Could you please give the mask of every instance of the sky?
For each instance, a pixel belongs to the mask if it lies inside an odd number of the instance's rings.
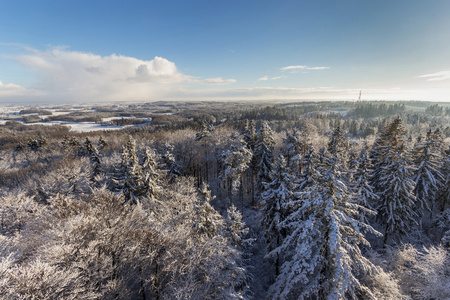
[[[161,0],[157,1],[119,0],[20,0],[0,0],[0,103],[92,103],[118,101],[199,100],[315,100],[356,100],[362,90],[362,100],[415,100],[450,101],[450,0],[279,0],[275,1],[257,0]]]

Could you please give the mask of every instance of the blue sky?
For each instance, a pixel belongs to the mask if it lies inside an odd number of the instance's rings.
[[[450,1],[382,0],[327,0],[269,1],[259,0],[221,1],[172,0],[158,1],[81,0],[73,1],[0,0],[0,102],[66,103],[73,102],[130,101],[217,99],[221,100],[260,99],[356,99],[361,89],[365,99],[393,100],[402,99],[450,101]]]

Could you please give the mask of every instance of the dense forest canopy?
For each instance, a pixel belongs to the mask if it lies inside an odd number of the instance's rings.
[[[0,129],[0,294],[2,299],[367,299],[450,299],[450,103],[410,102],[323,102],[163,102],[74,107],[43,106],[17,108],[15,113],[5,114]],[[63,124],[48,125],[51,120],[102,123],[112,118],[121,130],[76,131]]]

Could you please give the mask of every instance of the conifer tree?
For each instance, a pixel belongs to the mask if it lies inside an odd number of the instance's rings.
[[[268,245],[268,250],[269,252],[279,247],[285,235],[285,231],[280,227],[280,223],[283,222],[289,213],[289,210],[287,204],[293,201],[294,196],[294,192],[296,189],[294,182],[294,178],[290,173],[290,171],[282,154],[277,160],[271,174],[271,181],[265,184],[265,188],[262,194],[262,223],[265,229],[265,234]],[[277,253],[275,262],[276,268],[276,274],[278,277],[279,271],[279,257]]]
[[[150,199],[150,200],[154,201],[156,200],[159,188],[158,182],[159,174],[157,170],[157,160],[155,152],[152,150],[146,149],[142,165],[142,173],[141,186],[139,190],[139,196],[145,197]]]
[[[336,157],[340,162],[338,165],[341,172],[346,171],[347,173],[347,167],[346,163],[347,159],[347,151],[349,148],[349,144],[347,139],[344,135],[344,133],[339,125],[333,130],[329,142],[327,146],[327,150],[332,157]]]
[[[384,245],[392,234],[397,235],[400,237],[408,233],[411,228],[412,224],[415,224],[417,215],[414,209],[416,198],[414,194],[415,184],[413,180],[414,166],[411,159],[411,155],[406,143],[406,130],[404,129],[402,120],[398,117],[393,121],[383,133],[383,136],[379,144],[376,162],[379,172],[375,173],[377,177],[374,181],[377,185],[377,193],[380,198],[380,203],[377,208],[379,221],[385,225],[385,230]]]
[[[208,182],[209,174],[208,151],[208,147],[207,146],[213,129],[212,125],[208,126],[204,121],[202,124],[202,128],[200,132],[196,133],[195,141],[197,141],[202,142],[202,146],[204,157],[203,157],[205,165],[204,172],[204,180],[205,178]],[[200,166],[199,173],[199,183],[203,182],[202,168]]]
[[[100,165],[101,163],[99,154],[97,148],[93,145],[89,139],[90,138],[86,138],[85,142],[86,154],[89,156],[91,164],[93,165],[91,175],[91,181],[95,182],[97,180],[95,179],[100,173]]]
[[[414,178],[415,184],[415,194],[421,209],[433,210],[436,194],[444,179],[443,175],[440,170],[441,164],[442,140],[438,128],[435,132],[431,132],[431,129],[427,134],[426,139],[416,145],[414,150],[415,154],[415,163],[417,167]]]
[[[222,176],[224,178],[231,182],[231,186],[229,186],[229,191],[235,193],[238,191],[240,192],[240,196],[242,203],[242,213],[243,211],[243,180],[242,176],[246,169],[248,168],[252,158],[252,153],[247,147],[245,142],[243,139],[239,139],[232,144],[229,150],[222,154],[224,168]]]
[[[106,141],[104,140],[102,136],[100,136],[98,140],[98,149],[101,150],[107,146],[108,145]]]
[[[281,224],[290,232],[281,245],[269,254],[274,255],[282,252],[286,259],[281,268],[279,275],[269,291],[269,296],[273,299],[338,299],[362,297],[366,299],[374,298],[370,290],[357,279],[355,275],[376,272],[376,267],[362,255],[359,244],[370,245],[361,232],[366,231],[378,234],[371,226],[360,221],[357,217],[362,211],[369,215],[374,212],[355,203],[350,202],[347,188],[343,182],[338,159],[328,152],[324,158],[324,163],[320,168],[320,177],[317,184],[307,187],[300,195],[300,199],[289,204],[296,210]]]
[[[271,167],[273,162],[273,149],[275,143],[273,137],[273,133],[270,127],[267,122],[263,122],[261,127],[258,133],[256,142],[254,155],[255,155],[257,175],[256,180],[255,186],[256,195],[255,200],[259,201],[264,188],[264,183],[269,182],[270,178]]]
[[[368,208],[373,209],[376,205],[376,199],[380,199],[375,193],[372,186],[369,183],[370,176],[372,167],[371,162],[366,149],[362,149],[356,162],[356,168],[353,175],[353,181],[351,184],[352,191],[355,193],[355,197],[358,199],[358,203]]]
[[[125,196],[126,201],[133,203],[137,202],[138,198],[142,184],[142,170],[139,164],[139,160],[136,153],[135,145],[135,141],[130,137],[126,145],[122,150],[121,161],[115,177],[113,180],[117,187],[117,189],[123,192]]]
[[[317,178],[318,174],[317,167],[319,163],[319,159],[318,154],[314,152],[313,148],[309,148],[307,153],[303,157],[300,163],[302,171],[298,179],[298,191],[301,191],[305,189],[309,186],[315,185]]]
[[[234,205],[231,205],[227,210],[227,214],[225,219],[224,230],[225,235],[233,246],[239,249],[241,248],[250,242],[250,240],[245,240],[244,237],[248,234],[249,230],[244,223],[242,215]]]
[[[307,152],[310,146],[305,138],[300,137],[299,131],[298,133],[295,129],[293,133],[286,132],[286,137],[283,141],[283,147],[281,148],[281,152],[286,160],[287,166],[291,169],[291,173],[297,175],[301,173],[300,162],[302,158]]]
[[[359,157],[357,161],[357,165],[352,177],[353,177],[352,181],[350,185],[351,196],[352,202],[353,202],[370,209],[374,209],[378,203],[379,197],[374,191],[372,187],[369,182],[371,170],[371,164],[366,150],[364,148],[360,153]],[[366,222],[367,220],[365,214],[362,213],[360,217],[361,220]]]
[[[243,138],[246,143],[247,147],[252,153],[252,158],[249,165],[249,172],[247,172],[249,181],[250,181],[249,187],[249,191],[251,195],[252,204],[255,205],[255,180],[257,173],[257,169],[256,167],[257,163],[255,153],[255,151],[257,136],[256,126],[254,120],[250,121],[250,123],[247,119],[243,129]]]
[[[439,202],[440,208],[441,211],[445,211],[446,205],[450,203],[450,148],[445,151],[444,152],[444,157],[441,169],[441,173],[443,174],[443,180],[437,194],[437,201]]]
[[[210,201],[212,200],[211,193],[206,184],[202,184],[201,188],[198,189],[198,193],[197,199],[194,206],[194,221],[193,226],[197,233],[208,237],[212,237],[220,232],[223,226],[223,220],[219,213],[211,206]]]
[[[163,150],[162,159],[167,169],[167,178],[168,176],[170,182],[174,182],[174,180],[178,177],[182,175],[181,172],[182,167],[180,163],[176,161],[174,154],[173,156],[174,147],[173,145],[167,144],[163,147]]]

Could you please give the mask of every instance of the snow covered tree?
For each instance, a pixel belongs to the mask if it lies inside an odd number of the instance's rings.
[[[255,122],[254,121],[248,122],[248,120],[245,121],[244,127],[242,131],[244,141],[247,143],[247,147],[252,151],[256,150],[255,149],[256,142],[257,138],[257,134]]]
[[[350,184],[351,197],[352,201],[367,208],[372,209],[376,207],[378,203],[379,197],[374,191],[372,187],[369,182],[371,171],[371,164],[366,150],[364,148],[360,153],[358,160],[356,162],[357,166],[352,176],[354,178]],[[361,214],[362,220],[367,221],[365,215]]]
[[[378,188],[377,193],[380,197],[380,203],[377,209],[380,222],[385,225],[384,245],[392,234],[400,236],[407,234],[410,229],[412,224],[416,224],[417,213],[413,210],[416,203],[416,197],[414,194],[415,182],[412,180],[414,172],[414,165],[411,160],[410,152],[407,148],[406,143],[406,132],[403,126],[400,118],[396,118],[389,126],[389,130],[385,134],[390,133],[387,136],[388,140],[383,142],[384,147],[379,147],[383,156],[378,158],[377,163],[378,167],[382,169],[378,172],[377,184]]]
[[[443,178],[442,184],[439,189],[437,195],[437,201],[439,202],[440,208],[441,211],[445,211],[446,205],[450,203],[450,148],[445,151],[444,150],[445,155],[443,161],[443,163],[441,169],[441,173],[442,173],[444,177]]]
[[[255,156],[257,174],[256,178],[255,197],[255,201],[259,201],[264,188],[264,183],[269,182],[270,178],[271,167],[273,162],[273,149],[275,143],[273,137],[273,133],[268,123],[263,121],[261,128],[258,132],[256,141],[254,154]]]
[[[121,161],[115,177],[113,180],[117,187],[117,189],[123,192],[126,200],[132,203],[136,203],[138,199],[139,194],[139,190],[142,185],[142,169],[139,164],[139,160],[136,152],[135,145],[135,141],[130,137],[126,145],[122,150]]]
[[[98,149],[101,150],[105,148],[108,144],[107,143],[101,135],[98,140]]]
[[[246,143],[247,147],[252,153],[252,158],[249,165],[249,172],[247,172],[247,178],[249,181],[249,191],[248,191],[251,195],[251,201],[254,206],[255,202],[255,181],[257,173],[257,166],[256,168],[257,163],[255,154],[255,150],[257,138],[257,134],[255,121],[253,120],[249,122],[247,119],[242,130],[243,138]]]
[[[193,226],[195,230],[198,234],[208,236],[206,237],[211,237],[219,233],[223,226],[223,219],[217,211],[211,206],[210,201],[212,200],[211,196],[211,192],[206,184],[202,184],[201,188],[198,189],[198,193],[197,200],[194,207],[194,221]]]
[[[98,150],[91,142],[88,138],[86,138],[85,145],[86,151],[88,156],[89,156],[92,166],[91,181],[95,182],[96,181],[96,177],[100,174],[101,170],[100,169],[100,163],[101,165],[100,156]]]
[[[302,172],[299,176],[298,181],[298,190],[301,191],[305,189],[309,186],[315,185],[318,175],[319,175],[317,169],[319,163],[319,159],[318,154],[314,152],[313,148],[309,148],[306,154],[305,154],[300,162]]]
[[[233,191],[235,194],[239,189],[241,201],[243,201],[243,180],[242,176],[245,170],[248,168],[252,158],[252,153],[247,147],[245,142],[243,139],[239,139],[231,145],[230,149],[226,151],[222,155],[224,168],[222,176],[224,178],[231,182],[231,186],[229,186],[229,191]]]
[[[287,204],[294,200],[294,192],[296,189],[294,177],[290,173],[290,169],[286,166],[286,161],[283,156],[279,156],[271,174],[271,181],[265,184],[265,189],[261,196],[263,206],[261,210],[262,218],[262,223],[265,229],[265,234],[268,245],[268,250],[269,252],[279,247],[285,235],[285,230],[279,226],[287,216],[289,212]],[[277,252],[275,264],[277,277],[279,274],[279,265],[280,263],[278,254]]]
[[[386,158],[391,149],[407,143],[406,131],[403,124],[403,121],[400,117],[396,117],[392,122],[385,126],[377,137],[373,146],[370,152],[370,156],[373,167],[370,182],[373,187],[377,192],[381,187],[380,182],[381,178],[385,172],[384,169],[389,162]]]
[[[286,159],[287,165],[291,170],[291,174],[297,174],[297,175],[301,173],[300,162],[301,158],[307,153],[310,147],[308,143],[306,138],[301,138],[299,132],[295,131],[292,133],[287,132],[286,137],[283,141],[283,146],[280,151]]]
[[[162,160],[165,165],[167,169],[167,178],[168,176],[170,182],[172,182],[178,177],[182,175],[181,173],[182,165],[178,162],[177,162],[173,153],[174,149],[174,145],[166,144],[163,148]]]
[[[327,146],[327,150],[332,156],[336,156],[340,159],[344,158],[346,153],[345,152],[349,147],[347,139],[344,136],[344,134],[340,126],[337,126],[332,133],[330,140]]]
[[[269,291],[269,296],[273,299],[313,299],[374,298],[370,290],[359,281],[357,276],[367,273],[376,272],[376,267],[362,255],[359,244],[370,245],[361,232],[366,231],[378,234],[371,226],[360,221],[357,217],[362,210],[367,214],[374,212],[355,203],[350,202],[347,188],[343,182],[337,158],[328,153],[324,158],[324,163],[321,167],[318,183],[308,187],[300,195],[300,199],[288,203],[296,209],[281,225],[288,230],[289,234],[284,240],[281,246],[272,251],[269,255],[275,255],[282,252],[285,257],[279,275]]]
[[[160,188],[158,184],[159,174],[157,170],[157,160],[156,155],[154,151],[146,148],[142,166],[142,173],[141,186],[139,190],[139,196],[145,197],[155,201],[157,197]]]
[[[417,145],[414,150],[415,158],[415,162],[417,167],[414,178],[415,184],[415,194],[421,209],[433,210],[436,194],[444,179],[443,175],[440,171],[441,164],[442,140],[438,129],[434,132],[428,132],[425,140]]]
[[[249,230],[246,225],[243,219],[242,215],[234,205],[231,205],[227,210],[227,214],[225,220],[224,227],[224,231],[225,237],[227,237],[233,246],[239,249],[252,241],[243,238],[248,234]]]
[[[203,156],[205,168],[204,169],[204,178],[207,182],[209,179],[209,172],[208,151],[208,142],[210,139],[211,133],[213,129],[212,125],[207,125],[204,121],[202,124],[202,128],[200,132],[196,133],[195,141],[203,142],[202,143],[202,148],[204,156],[204,158]],[[200,183],[203,182],[202,168],[200,166],[199,175]]]

